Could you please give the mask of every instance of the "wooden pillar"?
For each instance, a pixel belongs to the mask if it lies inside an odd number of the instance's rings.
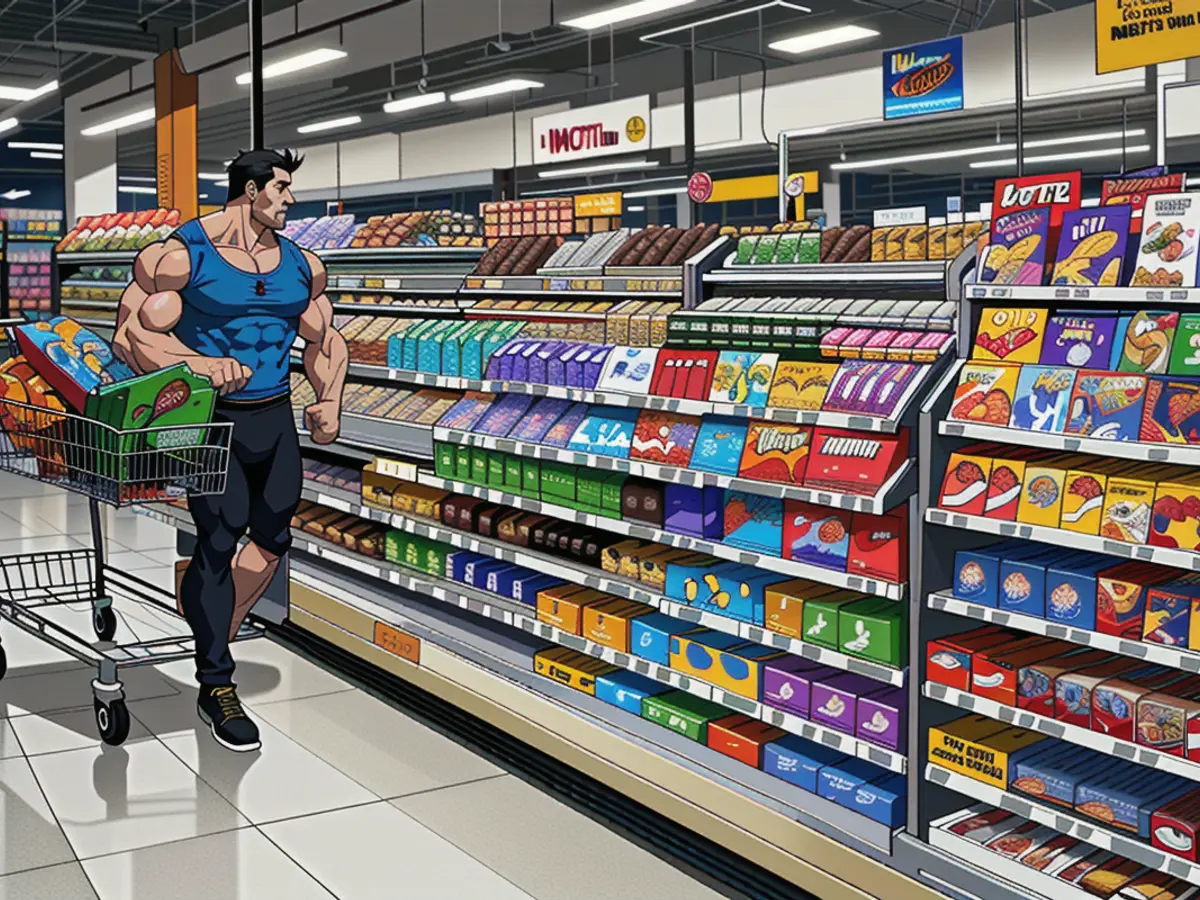
[[[183,222],[198,216],[197,84],[198,77],[185,72],[178,49],[173,49],[160,55],[155,61],[156,146],[158,192],[158,202],[161,207],[178,209]]]

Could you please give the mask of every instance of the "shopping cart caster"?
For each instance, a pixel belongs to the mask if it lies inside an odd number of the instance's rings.
[[[111,641],[116,632],[117,624],[116,616],[111,607],[93,608],[93,627],[98,639],[102,641]]]
[[[113,746],[119,746],[125,741],[129,734],[131,721],[128,709],[123,699],[116,699],[106,703],[97,697],[94,702],[95,719],[101,739],[106,744]]]

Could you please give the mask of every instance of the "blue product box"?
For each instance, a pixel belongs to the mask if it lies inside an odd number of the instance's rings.
[[[595,454],[624,459],[628,457],[632,442],[634,429],[641,410],[634,408],[593,407],[568,442],[567,449],[578,452]]]
[[[764,627],[765,607],[765,588],[788,580],[776,573],[767,572],[751,567],[740,567],[737,572],[715,570],[717,577],[717,589],[710,593],[702,589],[696,602],[689,604],[695,608]]]
[[[707,631],[703,627],[657,612],[652,613],[632,619],[630,629],[630,652],[637,657],[665,666],[669,665],[670,640],[673,635],[687,635]]]
[[[388,338],[387,347],[387,363],[390,368],[403,368],[404,354],[404,338],[402,334],[393,334]]]
[[[503,561],[485,558],[481,561],[468,563],[464,568],[464,576],[463,583],[476,587],[482,590],[486,589],[489,574],[512,564]]]
[[[787,782],[815,794],[818,788],[818,776],[823,767],[840,764],[851,759],[840,752],[794,735],[789,735],[781,739],[764,745],[763,770]]]
[[[547,342],[537,341],[529,344],[518,354],[514,355],[510,380],[527,384],[529,380],[530,361],[540,349],[547,346]]]
[[[441,354],[443,342],[452,331],[458,328],[460,323],[452,322],[446,322],[421,335],[418,341],[417,370],[434,374],[440,374],[441,366]]]
[[[1073,807],[1076,787],[1087,778],[1095,777],[1109,770],[1112,760],[1078,747],[1072,747],[1066,751],[1042,757],[1020,761],[1015,768],[1010,767],[1011,785],[1013,789],[1047,802],[1068,808]]]
[[[702,418],[689,465],[690,469],[737,477],[748,431],[748,421],[729,417],[706,415]]]
[[[782,498],[773,498],[747,492],[732,490],[726,492],[726,513],[729,519],[723,541],[733,546],[777,557],[782,556],[784,525],[784,503]]]
[[[482,377],[482,348],[486,339],[495,329],[497,323],[489,322],[479,322],[476,329],[466,339],[462,341],[459,350],[459,377],[478,379]]]
[[[531,571],[530,573],[514,579],[511,586],[511,599],[536,607],[536,597],[539,592],[564,584],[563,579]]]
[[[734,573],[742,572],[751,573],[755,571],[752,567],[730,562],[719,563],[715,566],[702,563],[691,564],[668,561],[664,591],[667,597],[680,602],[687,603],[699,598],[700,594],[711,589],[715,592],[715,582],[706,586],[706,576],[711,574],[715,577],[719,572]]]
[[[854,791],[852,803],[849,808],[891,828],[897,828],[906,822],[906,791],[907,779],[905,775],[890,773],[885,777],[864,785]]]
[[[991,607],[998,606],[999,582],[999,571],[1001,562],[1007,559],[1020,559],[1044,552],[1044,545],[1023,541],[1005,541],[972,550],[959,550],[955,554],[954,596],[959,599]]]
[[[536,577],[540,574],[524,566],[514,565],[510,568],[489,574],[487,590],[505,597],[512,598],[513,585],[516,580],[522,578]]]
[[[548,384],[567,385],[566,367],[568,362],[585,349],[587,345],[583,344],[562,344],[560,349],[547,360],[546,376]]]
[[[1097,573],[1112,566],[1112,557],[1095,554],[1082,555],[1047,566],[1046,575],[1046,589],[1045,616],[1048,620],[1065,623],[1081,629],[1095,630],[1097,617]]]
[[[667,482],[664,487],[664,527],[667,531],[713,541],[721,541],[724,533],[723,512],[724,488],[710,486],[699,488]]]
[[[622,670],[606,675],[597,677],[595,683],[595,696],[600,700],[640,716],[642,709],[642,702],[645,698],[659,695],[672,690],[670,685],[660,683],[639,674]]]
[[[528,379],[529,383],[548,384],[548,369],[549,361],[566,347],[565,343],[558,341],[551,341],[541,346],[529,361]]]
[[[491,559],[475,552],[464,550],[457,550],[448,554],[446,558],[446,576],[459,583],[467,583],[467,566],[472,563],[482,562]]]
[[[1149,838],[1150,817],[1154,810],[1191,791],[1196,786],[1191,781],[1178,776],[1169,776],[1158,772],[1132,776],[1126,771],[1125,777],[1101,776],[1080,784],[1076,791],[1075,808],[1080,812],[1103,821],[1113,827],[1138,834],[1145,839]]]
[[[1169,646],[1187,647],[1189,643],[1192,611],[1200,597],[1200,586],[1195,575],[1188,575],[1177,581],[1149,588],[1147,598],[1142,640]]]
[[[461,369],[461,354],[462,348],[468,337],[475,330],[482,325],[477,322],[465,322],[448,336],[443,344],[441,366],[441,373],[448,376],[459,377]]]
[[[435,323],[427,320],[413,325],[406,329],[403,337],[402,356],[399,367],[406,370],[413,371],[417,366],[419,338],[422,334],[435,327]]]
[[[817,794],[826,799],[831,800],[847,808],[853,808],[855,792],[881,774],[880,767],[857,758],[851,758],[844,761],[824,766],[819,772]]]
[[[1006,556],[999,566],[997,605],[1001,610],[1039,617],[1045,617],[1045,584],[1047,567],[1063,557],[1062,549],[1042,547],[1041,552],[1029,557],[1017,558]]]

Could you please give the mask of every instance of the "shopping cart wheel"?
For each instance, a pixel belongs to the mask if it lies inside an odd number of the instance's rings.
[[[2,645],[0,645],[0,679],[3,679],[7,672],[7,655]]]
[[[106,744],[113,746],[120,746],[129,735],[131,719],[124,699],[118,699],[105,703],[97,697],[94,701],[95,717],[101,739]]]
[[[110,641],[115,634],[117,626],[116,616],[111,607],[93,609],[93,626],[98,639],[102,641]]]

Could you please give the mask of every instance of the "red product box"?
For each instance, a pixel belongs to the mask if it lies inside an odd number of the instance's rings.
[[[1200,862],[1200,852],[1198,848],[1200,841],[1200,788],[1174,800],[1152,813],[1150,825],[1150,833],[1153,846],[1160,850],[1193,862]]]
[[[1022,668],[1018,674],[1017,707],[1050,718],[1054,717],[1055,684],[1058,677],[1064,674],[1100,664],[1116,658],[1106,651],[1077,648],[1076,650],[1059,656],[1030,664]]]
[[[805,486],[841,492],[871,495],[875,494],[909,457],[909,436],[907,427],[893,435],[868,433],[818,427],[813,433],[812,449],[805,477]]]
[[[1113,635],[1136,641],[1142,639],[1147,598],[1150,588],[1170,581],[1178,576],[1178,572],[1147,563],[1128,562],[1121,563],[1097,573],[1097,613],[1096,630],[1101,633]]]
[[[1134,672],[1144,667],[1142,662],[1125,658],[1121,658],[1087,668],[1060,675],[1055,682],[1055,697],[1054,718],[1087,729],[1091,728],[1092,695],[1096,686],[1107,680]]]
[[[882,515],[875,515],[856,512],[852,514],[850,528],[850,542],[847,567],[847,573],[898,583],[906,582],[908,578],[908,513],[906,507],[899,507]]]
[[[1018,674],[1022,667],[1040,661],[1057,657],[1073,648],[1071,644],[1045,639],[1044,642],[1021,648],[1005,645],[976,653],[972,665],[971,693],[1010,706],[1017,707]]]
[[[975,452],[977,448],[970,447],[951,454],[947,464],[938,504],[941,509],[956,513],[979,516],[983,515],[987,497],[987,492],[994,459],[983,453]]]
[[[970,691],[973,655],[979,651],[1014,641],[1017,635],[992,624],[963,633],[927,642],[926,663],[926,679],[966,692]]]
[[[1138,703],[1144,697],[1157,691],[1175,693],[1175,687],[1190,680],[1190,676],[1173,669],[1165,669],[1148,675],[1108,679],[1095,687],[1092,694],[1091,729],[1112,738],[1131,742],[1135,740],[1135,720]]]
[[[683,399],[707,400],[718,357],[718,351],[684,350],[674,350],[662,349],[658,354],[650,388],[652,394]]]
[[[766,744],[784,738],[787,733],[780,729],[742,714],[734,714],[708,722],[707,743],[710,748],[755,768],[762,768],[763,749]]]
[[[1148,694],[1139,700],[1137,708],[1137,743],[1168,754],[1186,758],[1193,761],[1200,761],[1200,701],[1200,693],[1194,692],[1186,699],[1163,693]]]
[[[984,517],[1005,521],[1016,521],[1017,513],[1027,466],[1053,455],[1048,451],[1036,448],[1016,448],[1008,447],[997,451],[992,460],[992,465],[988,480],[983,513]]]

